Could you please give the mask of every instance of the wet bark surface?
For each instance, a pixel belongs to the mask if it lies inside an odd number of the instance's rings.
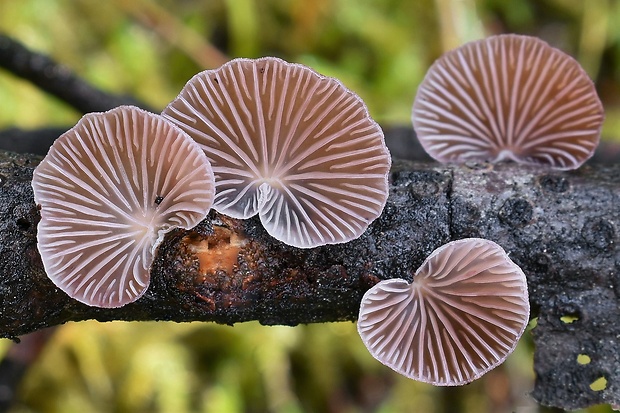
[[[534,330],[536,383],[533,396],[543,404],[573,409],[599,403],[620,404],[620,254],[617,224],[620,220],[620,166],[586,166],[575,172],[556,172],[507,164],[503,165],[470,164],[459,167],[420,162],[395,161],[391,174],[390,197],[383,213],[360,238],[350,243],[309,249],[297,249],[273,240],[263,229],[258,219],[234,220],[213,212],[197,228],[170,232],[160,246],[151,273],[151,284],[146,294],[136,302],[118,309],[98,309],[81,304],[57,289],[45,275],[36,245],[36,227],[39,219],[30,184],[32,172],[39,158],[0,152],[0,336],[10,338],[69,321],[87,320],[135,320],[210,321],[226,324],[255,320],[267,325],[355,320],[363,293],[381,279],[400,277],[408,280],[429,253],[448,241],[469,237],[482,237],[498,242],[523,269],[528,278],[533,317],[538,319]],[[606,388],[592,391],[591,384],[602,377]],[[578,355],[588,355],[589,363],[577,362]]]

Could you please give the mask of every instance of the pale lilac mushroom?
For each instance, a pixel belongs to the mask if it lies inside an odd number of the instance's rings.
[[[214,195],[214,180],[210,164],[200,147],[185,133],[159,116],[131,106],[123,106],[107,112],[88,114],[54,143],[46,157],[35,170],[32,183],[35,199],[41,210],[41,220],[38,227],[38,246],[46,272],[54,284],[73,298],[88,305],[102,307],[119,307],[138,299],[147,289],[155,250],[167,232],[177,227],[190,229],[204,219],[212,204]]]
[[[163,116],[182,128],[200,144],[213,166],[216,182],[215,210],[235,218],[244,219],[258,214],[267,232],[277,239],[295,247],[308,248],[320,245],[346,242],[359,237],[373,220],[381,214],[388,195],[388,173],[391,162],[381,129],[370,117],[363,101],[335,79],[322,76],[304,66],[268,57],[255,60],[236,59],[215,70],[209,70],[198,74],[189,81],[179,95],[163,112]]]
[[[441,162],[489,161],[494,162],[509,160],[525,164],[546,165],[559,170],[576,169],[591,157],[599,141],[604,115],[603,108],[592,81],[576,60],[563,52],[534,37],[510,34],[495,36],[469,43],[445,54],[432,65],[418,89],[412,112],[413,125],[422,146],[432,157]]]
[[[503,362],[514,349],[528,322],[529,316],[529,305],[526,279],[521,269],[511,261],[503,249],[492,241],[473,238],[451,242],[435,250],[416,272],[412,283],[399,279],[384,280],[372,287],[362,299],[358,322],[358,331],[366,347],[377,360],[406,377],[440,386],[454,386],[471,382]]]

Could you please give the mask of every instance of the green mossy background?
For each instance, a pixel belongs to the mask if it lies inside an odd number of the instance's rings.
[[[272,55],[311,66],[322,74],[336,77],[365,100],[373,117],[383,125],[410,124],[410,111],[416,89],[428,67],[442,52],[487,35],[510,32],[539,36],[577,58],[595,82],[607,111],[603,134],[605,139],[620,139],[620,24],[620,2],[609,0],[332,0],[161,0],[0,0],[0,30],[67,65],[86,79],[105,90],[135,95],[154,108],[163,108],[196,72],[218,66],[227,58]],[[85,322],[68,324],[58,328],[37,363],[29,371],[12,412],[223,412],[552,412],[536,405],[528,395],[534,380],[531,340],[528,333],[506,363],[474,383],[461,388],[438,388],[405,379],[373,360],[359,340],[353,322],[292,327],[264,327],[251,322],[232,327],[201,323],[107,323]],[[0,129],[13,127],[72,126],[81,114],[7,73],[0,71]],[[0,358],[12,343],[0,340]],[[609,407],[598,406],[587,412],[610,412]]]

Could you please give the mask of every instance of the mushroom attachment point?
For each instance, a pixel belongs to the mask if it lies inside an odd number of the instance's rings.
[[[45,158],[34,171],[32,186],[36,203],[40,205],[41,219],[38,228],[38,246],[45,270],[54,284],[73,298],[88,305],[102,307],[119,307],[136,300],[146,292],[150,279],[150,269],[156,248],[167,232],[177,227],[190,229],[205,218],[213,202],[215,185],[210,164],[200,147],[185,133],[159,116],[131,106],[122,106],[107,112],[87,114],[71,129],[56,140]]]
[[[528,322],[529,316],[529,305],[526,279],[521,269],[511,261],[503,249],[492,241],[473,238],[451,242],[435,250],[416,272],[412,283],[399,279],[383,280],[373,287],[363,296],[357,327],[362,340],[370,352],[378,361],[409,378],[440,386],[454,386],[470,383],[503,362],[514,349]]]
[[[510,34],[496,36],[468,43],[443,55],[432,65],[418,89],[413,107],[412,118],[415,131],[423,147],[432,157],[441,162],[489,161],[494,162],[509,160],[525,164],[546,165],[559,170],[576,169],[591,157],[599,141],[604,115],[603,108],[592,81],[576,60],[563,52],[534,37]]]
[[[304,66],[269,57],[255,60],[236,59],[215,70],[204,71],[191,78],[178,97],[163,111],[163,116],[182,128],[200,144],[213,166],[216,182],[215,210],[235,218],[244,219],[257,214],[268,233],[284,243],[301,248],[346,242],[359,237],[373,220],[381,214],[388,195],[388,174],[391,162],[381,129],[370,117],[363,101],[335,79],[322,76]]]

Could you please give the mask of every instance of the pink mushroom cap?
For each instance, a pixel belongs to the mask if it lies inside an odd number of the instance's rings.
[[[412,283],[399,279],[384,280],[372,287],[362,298],[358,322],[358,331],[366,347],[377,360],[408,378],[441,386],[461,385],[473,381],[503,362],[514,349],[529,320],[529,305],[526,279],[521,269],[511,261],[503,249],[492,241],[470,238],[451,242],[435,250],[416,272]]]
[[[244,219],[258,214],[266,231],[281,242],[300,248],[346,242],[359,237],[373,220],[381,214],[388,195],[388,177],[391,161],[381,129],[370,117],[363,101],[335,79],[322,76],[307,67],[270,57],[255,60],[236,59],[215,70],[208,70],[198,74],[189,81],[178,96],[162,113],[165,118],[177,124],[200,144],[213,166],[216,182],[215,210],[232,217]]]
[[[214,195],[214,178],[209,162],[200,147],[185,133],[159,116],[131,106],[122,106],[107,112],[87,114],[72,128],[56,140],[46,157],[35,169],[32,183],[35,201],[41,208],[41,220],[38,227],[38,246],[46,273],[54,284],[73,298],[88,305],[102,307],[119,307],[136,300],[145,293],[150,281],[150,269],[156,249],[166,233],[175,228],[191,229],[205,218],[212,204]]]
[[[576,169],[592,156],[600,138],[604,112],[593,83],[575,59],[563,52],[534,37],[510,34],[495,36],[468,43],[443,55],[431,66],[417,92],[412,113],[414,129],[423,147],[432,157],[441,162],[462,163],[468,161],[482,161],[497,162],[506,160],[535,165],[546,165],[559,170]]]

